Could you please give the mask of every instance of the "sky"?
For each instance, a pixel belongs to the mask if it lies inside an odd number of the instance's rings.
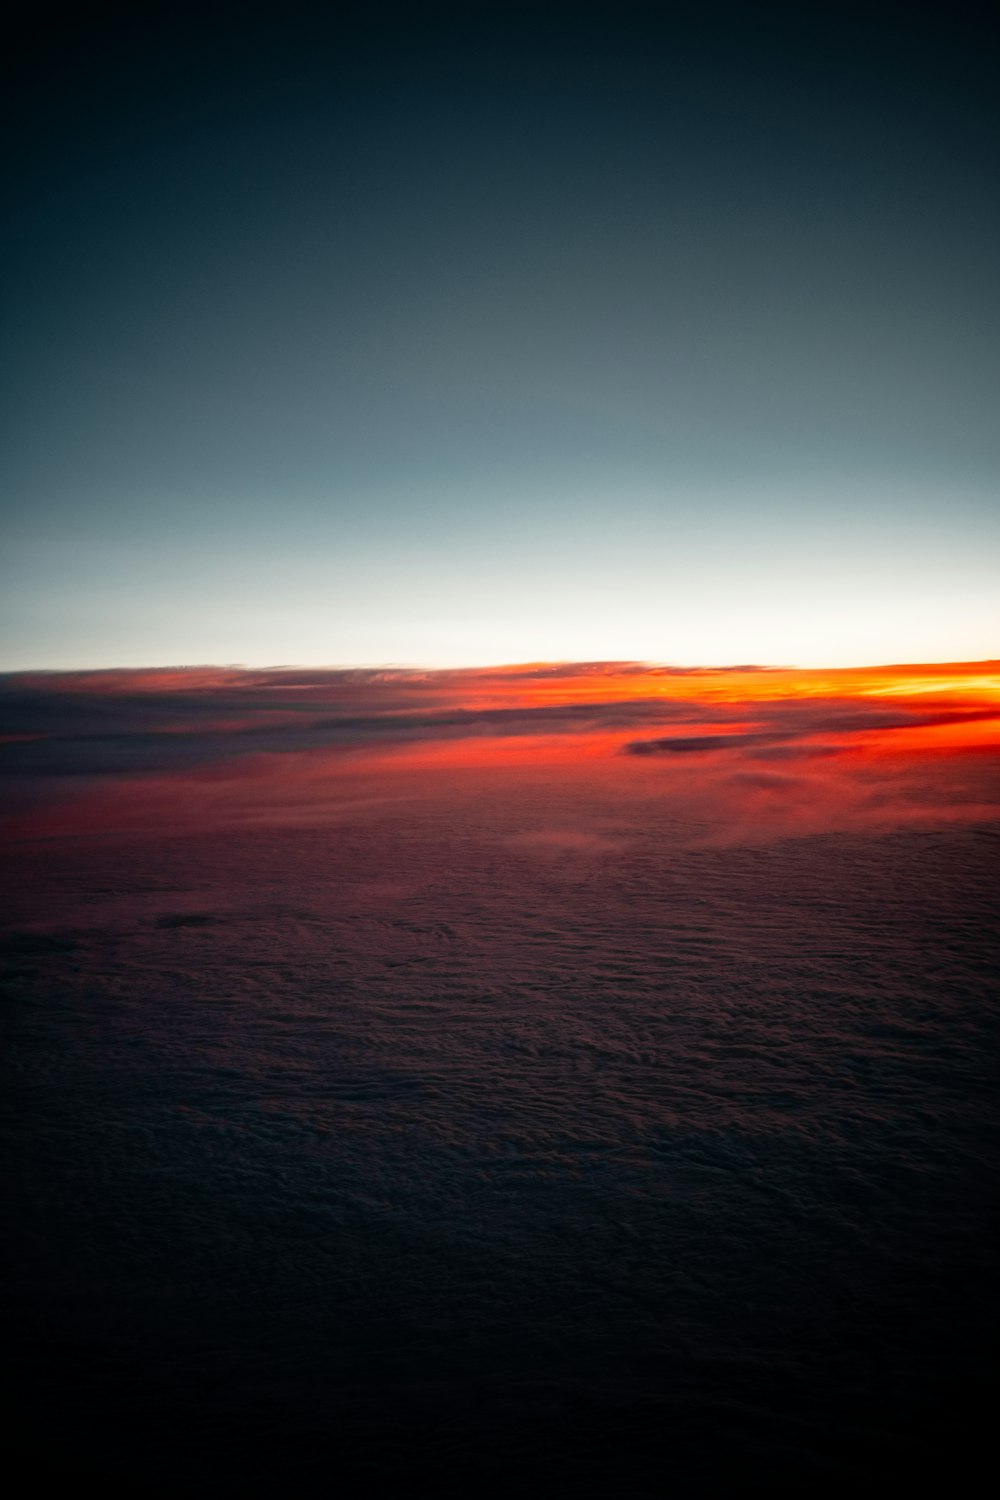
[[[837,665],[979,660],[996,654],[1000,556],[995,58],[971,11],[833,5],[505,5],[82,7],[59,29],[39,10],[17,21],[7,89],[14,139],[7,202],[0,668],[6,671],[224,663],[451,668],[543,660]]]

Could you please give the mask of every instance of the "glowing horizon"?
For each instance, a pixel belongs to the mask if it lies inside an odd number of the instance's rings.
[[[1000,812],[994,765],[1000,746],[1000,660],[815,670],[763,668],[692,669],[627,662],[536,663],[452,670],[269,668],[188,668],[0,675],[0,759],[10,779],[2,828],[14,841],[154,828],[182,833],[246,823],[322,823],[382,805],[434,799],[447,808],[471,794],[481,806],[492,803],[512,780],[533,796],[541,789],[554,808],[567,795],[577,808],[594,792],[608,816],[635,797],[701,831],[684,837],[757,841],[826,831],[996,819]]]

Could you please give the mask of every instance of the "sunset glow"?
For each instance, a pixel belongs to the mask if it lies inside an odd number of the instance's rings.
[[[981,816],[994,805],[993,758],[977,771],[963,769],[976,752],[1000,750],[1000,711],[995,664],[986,662],[820,671],[748,668],[706,671],[629,663],[543,664],[454,672],[273,669],[260,672],[232,669],[9,676],[2,691],[11,730],[1,751],[21,778],[45,767],[24,807],[24,783],[6,810],[6,833],[17,838],[159,826],[179,831],[212,823],[338,818],[354,797],[462,796],[484,775],[555,784],[557,797],[599,782],[604,799],[644,796],[690,814],[690,836],[783,837],[804,829]],[[909,779],[942,752],[954,759],[953,784],[914,798]],[[754,813],[748,822],[740,809],[741,796]],[[757,815],[764,795],[769,816]]]

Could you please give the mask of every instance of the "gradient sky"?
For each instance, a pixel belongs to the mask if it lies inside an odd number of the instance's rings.
[[[8,194],[1,668],[12,669],[213,662],[461,665],[549,658],[836,664],[979,659],[995,654],[1000,616],[996,59],[965,12],[837,6],[504,5],[239,8],[238,13],[85,6],[56,34],[43,11],[24,20],[13,67],[14,168]]]

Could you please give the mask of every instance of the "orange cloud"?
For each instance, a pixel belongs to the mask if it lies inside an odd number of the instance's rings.
[[[539,664],[454,672],[179,669],[173,671],[12,675],[0,680],[0,792],[7,837],[32,838],[150,827],[179,830],[252,821],[336,821],[348,809],[505,798],[563,809],[563,822],[548,816],[516,834],[556,829],[558,848],[604,847],[607,829],[594,831],[586,805],[629,822],[639,799],[653,816],[677,817],[690,837],[755,838],[931,818],[994,818],[1000,801],[1000,663],[981,662],[811,671],[749,667],[696,670],[630,663]]]

